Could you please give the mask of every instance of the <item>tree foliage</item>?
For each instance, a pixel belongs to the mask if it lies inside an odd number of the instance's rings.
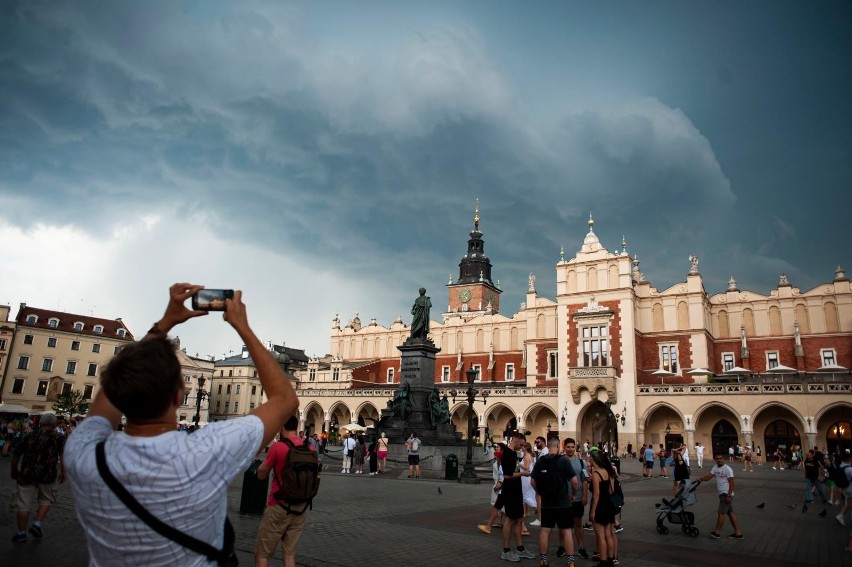
[[[84,400],[82,392],[78,390],[70,390],[59,395],[52,408],[57,415],[68,415],[72,417],[76,415],[83,415],[87,413],[90,404]]]

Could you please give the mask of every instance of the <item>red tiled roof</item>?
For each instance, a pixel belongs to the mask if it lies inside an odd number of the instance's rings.
[[[102,336],[121,340],[134,341],[133,335],[120,319],[113,320],[77,314],[30,307],[22,304],[15,320],[20,327],[39,328],[95,336]],[[74,331],[74,325],[77,321],[84,324],[83,331]],[[37,316],[37,322],[33,324],[27,323],[27,318],[31,315]],[[59,319],[58,327],[50,327],[49,322],[52,318]],[[95,333],[94,328],[97,324],[103,326],[103,332],[99,334]],[[126,333],[124,338],[117,336],[118,329],[124,329]]]

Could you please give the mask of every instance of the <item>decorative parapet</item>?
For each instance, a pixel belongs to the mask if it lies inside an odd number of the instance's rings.
[[[333,389],[296,389],[297,396],[311,397],[364,398],[374,397],[392,398],[396,387],[383,388]],[[534,397],[539,396],[545,397],[558,396],[558,388],[554,387],[511,387],[489,388],[488,383],[477,382],[475,386],[484,388],[489,391],[489,400],[494,396],[505,396],[509,397],[522,396]],[[445,383],[437,386],[441,396],[453,389],[467,388],[467,383]]]
[[[703,395],[748,394],[762,395],[767,394],[821,394],[852,394],[852,382],[815,382],[813,383],[791,383],[737,384],[707,384],[685,385],[639,385],[638,390],[638,395],[648,395],[652,396],[663,395],[694,394]]]
[[[576,405],[580,403],[580,391],[585,388],[592,394],[599,389],[603,388],[607,391],[608,399],[615,403],[617,402],[616,389],[616,369],[613,367],[569,367],[569,381],[572,397]]]

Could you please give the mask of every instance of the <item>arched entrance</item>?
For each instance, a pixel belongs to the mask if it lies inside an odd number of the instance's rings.
[[[738,443],[738,437],[736,428],[726,419],[719,419],[712,429],[711,435],[713,454],[721,454],[727,456],[729,447],[736,447]]]
[[[784,420],[778,419],[770,423],[767,427],[764,433],[764,439],[766,446],[766,454],[771,455],[776,449],[780,449],[787,455],[793,445],[801,446],[801,438],[798,429],[788,422]]]
[[[839,421],[829,425],[826,436],[826,447],[828,453],[838,452],[842,454],[846,451],[852,450],[852,429],[849,421]]]

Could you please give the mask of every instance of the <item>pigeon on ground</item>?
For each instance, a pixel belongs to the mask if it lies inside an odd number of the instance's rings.
[[[824,509],[818,514],[821,517],[825,517],[827,515],[827,511],[828,510]]]
[[[442,487],[438,487],[438,492],[439,494],[443,494],[443,492],[441,488]]]
[[[758,505],[755,507],[759,509],[764,509],[765,505],[765,503],[762,503]]]
[[[787,506],[789,507],[787,508],[793,509],[797,508],[795,504],[791,504]]]
[[[804,505],[803,503],[802,512],[805,513],[806,513],[808,509],[807,503],[805,503]]]

